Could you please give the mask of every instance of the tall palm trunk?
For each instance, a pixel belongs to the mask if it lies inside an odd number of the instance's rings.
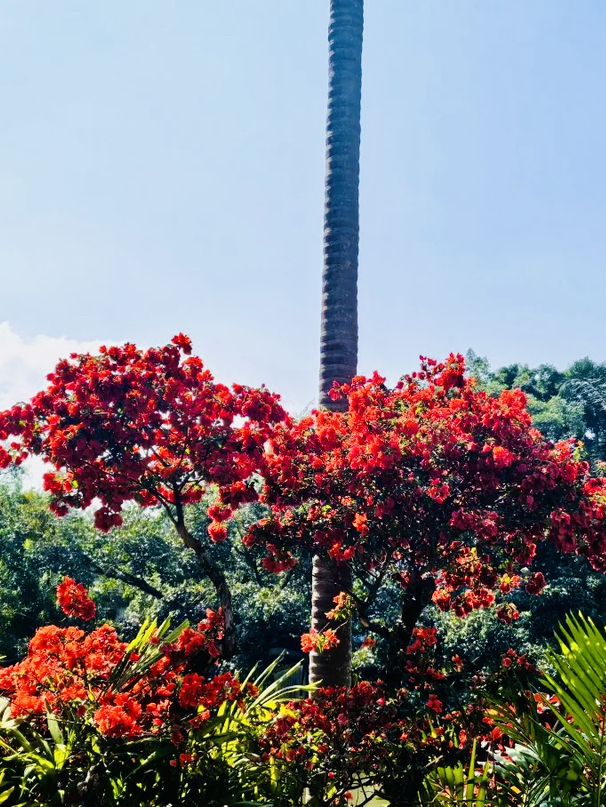
[[[334,382],[347,383],[357,372],[358,325],[357,294],[359,224],[359,162],[360,140],[361,62],[363,33],[363,0],[331,0],[329,34],[329,91],[327,125],[327,164],[324,233],[324,257],[321,330],[320,405],[330,409],[341,408],[344,404],[332,402],[328,394]],[[344,564],[337,565],[317,555],[313,562],[312,595],[312,627],[321,630],[327,625],[326,612],[333,608],[333,599],[338,593],[351,587],[351,570]],[[351,625],[339,623],[340,644],[337,648],[322,654],[312,654],[310,661],[310,681],[315,682],[322,680],[325,685],[348,685],[350,681],[351,661]]]

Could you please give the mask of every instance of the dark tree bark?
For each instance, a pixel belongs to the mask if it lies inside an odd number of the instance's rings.
[[[359,163],[360,141],[361,65],[363,33],[363,0],[331,0],[329,32],[329,87],[326,148],[327,153],[322,301],[320,379],[320,405],[330,409],[340,408],[344,404],[332,402],[328,394],[334,382],[347,383],[357,374],[358,325],[357,298],[359,223]],[[313,562],[312,627],[321,630],[327,626],[326,612],[332,609],[334,597],[341,591],[351,589],[351,572],[345,564],[337,565],[318,555]],[[348,685],[350,681],[351,657],[351,623],[330,626],[339,630],[340,645],[329,652],[310,655],[310,680],[328,685]]]
[[[99,574],[110,579],[115,579],[137,588],[144,593],[157,599],[163,599],[164,596],[162,592],[147,581],[141,577],[132,574],[127,571],[118,569],[114,567],[103,566],[91,557],[87,555],[87,561],[92,569]]]
[[[190,532],[180,517],[177,526],[177,530],[185,546],[193,550],[204,574],[210,581],[215,589],[216,595],[223,612],[224,626],[224,636],[222,644],[222,657],[229,660],[236,650],[236,639],[233,613],[232,596],[226,576],[219,564],[215,563],[201,541]]]
[[[385,677],[386,683],[394,688],[401,687],[405,676],[406,652],[411,642],[414,630],[425,608],[431,604],[435,586],[433,578],[416,580],[408,589],[402,603],[400,620],[389,633],[387,644],[387,671]]]
[[[351,677],[351,622],[330,623],[325,614],[334,607],[333,600],[340,592],[350,590],[352,582],[351,571],[346,564],[335,564],[325,557],[315,556],[313,560],[312,577],[312,627],[319,631],[327,627],[336,630],[340,641],[338,646],[323,653],[311,653],[309,678],[311,683],[322,683],[326,686],[349,686]]]
[[[231,592],[226,576],[220,565],[214,560],[208,550],[199,539],[190,532],[185,522],[185,509],[179,491],[174,489],[174,513],[171,505],[165,504],[165,509],[184,545],[193,551],[204,575],[209,579],[215,590],[218,602],[223,612],[224,628],[224,635],[222,643],[222,655],[223,659],[229,659],[233,656],[236,649],[236,636],[233,615],[233,608]]]

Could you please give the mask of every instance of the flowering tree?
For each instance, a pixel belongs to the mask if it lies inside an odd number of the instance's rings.
[[[323,650],[333,645],[339,622],[356,610],[363,626],[387,641],[393,669],[401,667],[415,626],[423,609],[431,603],[461,615],[497,604],[499,616],[506,621],[517,619],[517,611],[505,598],[519,586],[538,594],[546,583],[542,574],[530,572],[540,542],[551,538],[563,552],[585,554],[596,569],[606,569],[606,483],[592,478],[573,441],[552,444],[533,428],[523,392],[513,390],[492,398],[466,377],[463,357],[452,355],[443,363],[423,359],[421,369],[390,389],[380,375],[357,379],[332,393],[347,400],[346,412],[318,411],[301,421],[282,425],[272,439],[262,497],[270,508],[270,516],[252,527],[246,539],[248,546],[261,545],[267,552],[267,564],[279,571],[291,567],[300,551],[319,552],[352,568],[356,582],[352,590],[342,594],[327,617],[327,631],[305,637],[306,644]],[[400,617],[396,624],[387,624],[376,611],[377,596],[388,582],[398,584],[400,595]]]
[[[131,343],[120,347],[102,347],[98,355],[82,354],[60,362],[49,376],[49,385],[29,402],[0,413],[0,439],[6,442],[0,453],[0,467],[21,462],[30,455],[39,455],[54,468],[45,475],[44,486],[51,493],[53,511],[62,516],[71,508],[94,507],[96,527],[106,531],[122,522],[121,507],[132,500],[144,507],[164,507],[184,544],[195,552],[203,571],[215,587],[225,620],[225,654],[234,649],[231,597],[224,573],[212,556],[211,545],[228,539],[227,521],[239,505],[256,500],[255,475],[263,467],[264,445],[274,425],[287,417],[276,396],[267,390],[218,384],[199,358],[191,355],[190,339],[181,333],[168,345],[143,351]],[[221,503],[210,507],[209,542],[191,533],[185,521],[185,506],[200,501],[214,484],[221,488]]]

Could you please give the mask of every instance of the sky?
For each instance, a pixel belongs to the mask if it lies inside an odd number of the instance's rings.
[[[282,393],[287,405],[296,413],[315,403],[318,371],[327,63],[328,0],[106,0],[102,3],[61,0],[3,0],[0,4],[0,275],[0,406],[35,392],[59,356],[106,342],[166,343],[177,331],[190,334],[197,352],[222,381],[267,385]],[[360,372],[379,370],[394,378],[414,368],[419,354],[439,357],[472,348],[496,366],[515,361],[564,365],[584,355],[606,361],[603,318],[606,283],[606,107],[604,103],[606,3],[594,0],[366,0],[362,118],[360,284]]]

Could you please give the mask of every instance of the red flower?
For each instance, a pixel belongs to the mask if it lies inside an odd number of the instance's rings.
[[[196,709],[200,704],[205,688],[205,683],[203,678],[195,672],[184,677],[179,697],[179,703],[183,708]]]
[[[317,646],[319,633],[316,629],[312,629],[309,633],[306,633],[301,636],[301,648],[303,652],[307,654],[315,651]]]
[[[356,531],[363,537],[365,537],[369,534],[368,519],[367,515],[359,513],[356,513],[353,522],[353,526]]]
[[[85,587],[69,577],[65,577],[63,581],[57,588],[57,602],[62,611],[68,616],[85,621],[92,621],[96,615],[96,605],[89,596]]]
[[[222,522],[214,521],[209,524],[208,531],[209,535],[213,543],[222,543],[227,540],[228,536],[228,530],[227,526]]]
[[[301,638],[301,648],[304,653],[309,653],[313,652],[320,653],[331,650],[339,644],[339,639],[335,630],[329,629],[320,632],[313,628],[309,633],[303,634]]]
[[[109,737],[117,737],[132,738],[138,736],[142,733],[142,729],[138,722],[142,712],[141,704],[131,696],[124,694],[116,694],[112,702],[100,707],[95,713],[94,718],[101,732]]]
[[[173,344],[180,348],[185,354],[189,355],[192,351],[192,343],[190,338],[186,335],[182,333],[178,333],[172,340]]]
[[[519,620],[520,614],[514,605],[510,603],[508,603],[501,606],[497,609],[497,618],[506,624],[511,624],[514,622]]]
[[[541,594],[547,584],[545,577],[542,572],[536,572],[531,576],[526,585],[526,591],[530,594],[536,595]]]
[[[502,446],[495,446],[492,450],[493,459],[496,467],[501,468],[507,468],[511,466],[515,460],[515,455],[510,451]]]
[[[465,617],[475,610],[490,608],[524,584],[530,593],[539,593],[545,581],[540,574],[526,574],[536,560],[540,542],[553,541],[562,551],[587,556],[594,568],[606,570],[606,485],[591,481],[589,464],[582,462],[570,440],[555,445],[534,428],[524,392],[515,389],[491,396],[465,375],[464,357],[451,354],[443,363],[423,358],[420,369],[389,389],[383,377],[357,378],[339,388],[335,397],[343,402],[342,411],[319,410],[300,420],[277,424],[265,455],[261,499],[269,512],[249,530],[246,545],[267,550],[266,569],[281,571],[294,555],[318,554],[351,567],[357,582],[377,581],[370,588],[369,613],[380,604],[383,586],[394,582],[401,587],[401,606],[416,602],[419,613],[432,602],[440,609]],[[497,604],[499,617],[511,623],[520,617],[514,606]],[[307,652],[315,650],[319,638],[312,633],[303,638]]]
[[[437,714],[441,714],[444,710],[444,706],[442,702],[435,694],[430,694],[427,704],[428,708],[435,712]]]
[[[30,454],[39,455],[55,468],[45,476],[45,485],[51,494],[55,513],[64,515],[72,508],[96,507],[95,520],[99,528],[106,531],[122,523],[122,504],[134,500],[150,508],[159,504],[169,509],[201,501],[212,483],[219,487],[219,497],[214,509],[214,522],[228,520],[234,507],[257,499],[257,492],[249,480],[263,470],[265,447],[275,424],[288,419],[276,396],[266,389],[251,389],[237,384],[230,388],[216,382],[199,357],[191,355],[191,339],[180,333],[166,346],[142,350],[131,344],[99,348],[99,355],[75,354],[60,362],[48,377],[49,385],[29,402],[0,413],[0,435],[14,439],[7,450],[16,464]],[[223,541],[223,532],[217,529],[214,536]]]

